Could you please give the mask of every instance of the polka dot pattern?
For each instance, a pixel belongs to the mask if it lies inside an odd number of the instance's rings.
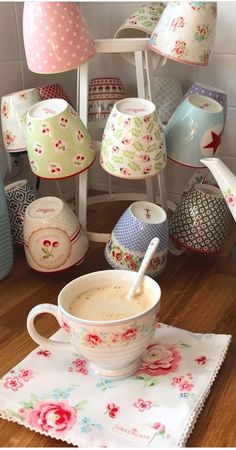
[[[37,73],[58,73],[74,69],[90,60],[96,54],[95,46],[84,18],[76,3],[70,2],[25,2],[24,6],[23,23],[24,41],[27,63],[30,70]]]

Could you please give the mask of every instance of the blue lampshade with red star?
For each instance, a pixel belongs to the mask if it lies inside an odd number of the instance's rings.
[[[202,95],[190,95],[182,101],[175,111],[167,125],[165,131],[167,154],[168,158],[184,166],[195,168],[205,168],[200,159],[206,157],[214,157],[219,149],[221,141],[221,137],[224,124],[224,116],[223,109],[220,103],[213,99]]]

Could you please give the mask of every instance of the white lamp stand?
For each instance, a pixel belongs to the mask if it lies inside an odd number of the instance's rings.
[[[146,194],[134,193],[111,193],[111,184],[109,184],[109,193],[105,194],[88,197],[88,171],[85,171],[76,177],[75,207],[81,224],[86,231],[87,227],[87,206],[108,201],[113,201],[128,200],[132,201],[143,200],[160,203],[166,213],[168,208],[174,210],[176,206],[173,202],[167,201],[164,174],[163,172],[157,175],[158,179],[160,198],[154,195],[152,178],[149,178],[145,181],[146,185]],[[136,77],[138,97],[145,98],[145,71],[146,73],[149,99],[152,100],[153,96],[152,92],[153,84],[152,80],[153,78],[152,59],[149,53],[146,49],[147,39],[135,38],[133,39],[109,39],[95,40],[96,50],[97,54],[134,52],[135,56]],[[84,64],[78,68],[77,77],[77,103],[76,108],[85,126],[89,128],[88,119],[88,64]],[[98,242],[107,242],[111,234],[103,233],[88,232],[88,236],[91,241]],[[98,153],[101,147],[101,142],[93,141],[94,147]],[[91,128],[97,127],[94,123]],[[144,62],[146,66],[144,69]]]

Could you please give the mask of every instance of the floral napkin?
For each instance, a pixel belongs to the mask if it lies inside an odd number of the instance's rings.
[[[204,403],[224,359],[231,339],[229,335],[205,334],[198,334],[159,323],[153,341],[149,346],[141,361],[139,369],[132,377],[118,381],[99,378],[89,372],[87,362],[78,355],[38,347],[13,369],[3,377],[0,383],[0,416],[5,419],[19,423],[32,430],[81,447],[171,447],[184,446]],[[59,330],[53,337],[58,340],[64,339],[64,330]]]

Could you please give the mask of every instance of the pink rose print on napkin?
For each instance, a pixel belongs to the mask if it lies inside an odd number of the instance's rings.
[[[154,376],[161,375],[165,375],[178,369],[178,364],[181,359],[181,356],[174,345],[170,345],[159,343],[149,345],[147,349],[142,358],[140,367],[137,373],[143,373]]]
[[[13,370],[10,372],[13,376],[8,376],[4,379],[4,383],[3,384],[4,388],[9,389],[15,392],[17,391],[24,386],[24,383],[26,383],[31,379],[33,378],[33,374],[32,370],[28,369],[21,369],[18,371]]]
[[[167,431],[166,427],[163,423],[159,422],[155,422],[152,426],[156,431],[157,435],[161,437],[167,439],[165,438],[169,438],[169,435]]]
[[[49,432],[54,431],[58,433],[63,433],[72,428],[76,420],[77,415],[77,411],[75,407],[71,407],[66,401],[62,402],[39,402],[35,404],[33,409],[26,410],[22,411],[22,415],[24,415],[25,420],[27,424],[38,430]]]
[[[21,380],[16,376],[12,377],[6,377],[5,381],[3,385],[6,389],[11,389],[12,391],[16,391],[23,386],[22,380]]]
[[[141,398],[139,398],[134,404],[135,407],[141,412],[146,411],[144,410],[151,409],[152,407],[152,402],[150,401],[146,401]]]
[[[194,386],[193,382],[193,377],[192,373],[187,373],[186,375],[182,375],[178,377],[174,377],[172,380],[171,385],[179,390],[180,394],[180,397],[189,398],[189,397],[195,395],[191,393],[191,392]]]

